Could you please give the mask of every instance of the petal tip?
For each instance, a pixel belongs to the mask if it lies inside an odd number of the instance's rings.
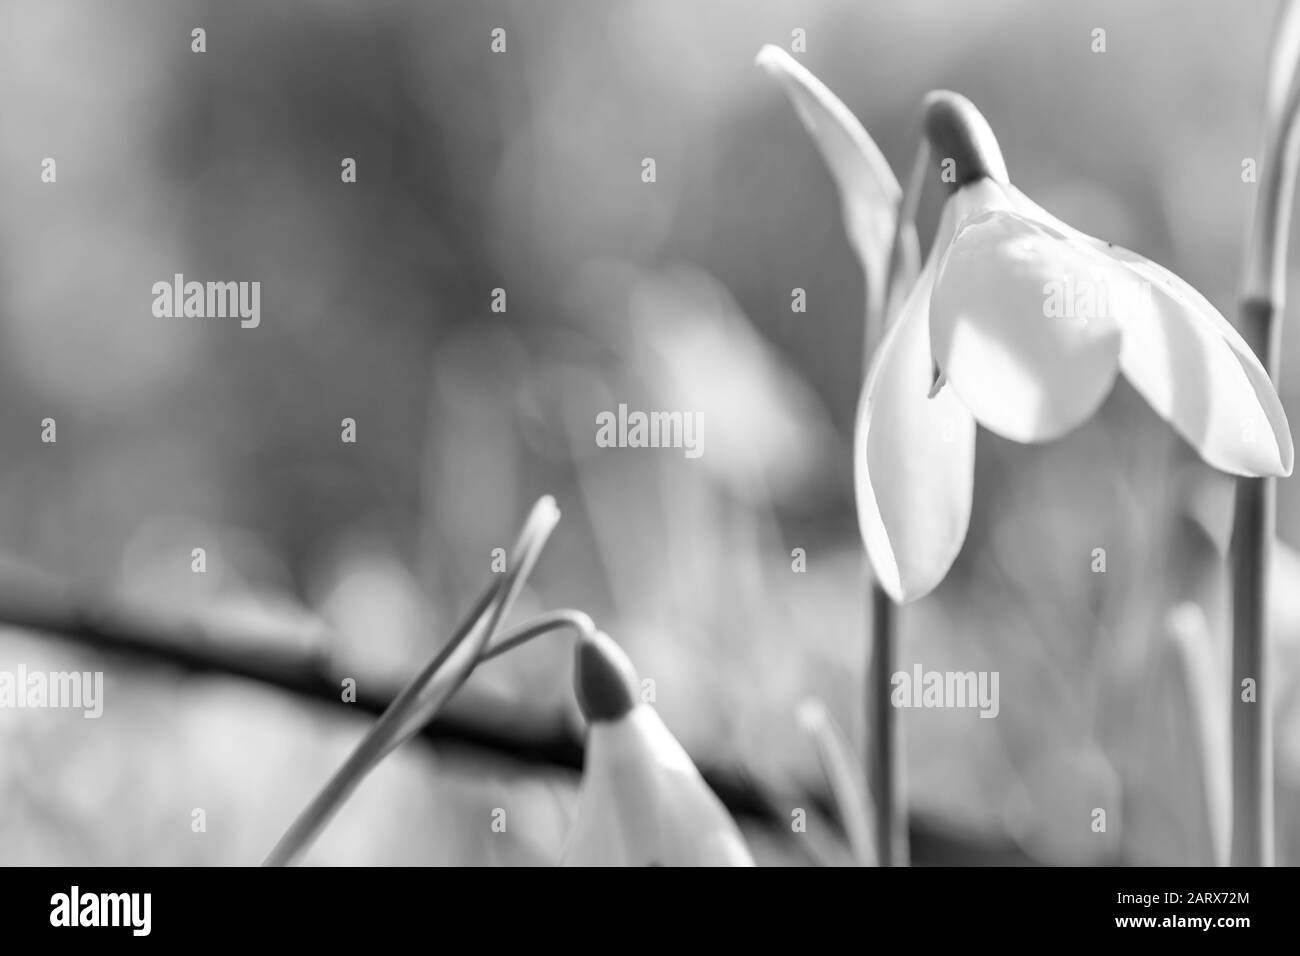
[[[770,72],[780,68],[789,56],[784,49],[772,44],[764,44],[755,56],[754,64]]]
[[[945,578],[952,562],[948,562],[939,572],[923,580],[901,581],[892,590],[886,587],[886,592],[896,604],[902,606],[910,604],[932,593],[935,589]]]
[[[1279,398],[1279,416],[1281,420],[1275,435],[1278,442],[1282,470],[1281,477],[1290,477],[1293,471],[1294,461],[1294,446],[1289,424],[1284,410],[1280,408],[1281,403]]]
[[[1269,477],[1288,478],[1292,476],[1294,467],[1294,458],[1293,454],[1289,453],[1281,457],[1279,462],[1279,466],[1276,470],[1269,473]]]

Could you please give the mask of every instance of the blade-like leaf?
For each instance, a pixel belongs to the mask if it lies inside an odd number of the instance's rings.
[[[1195,734],[1195,746],[1199,756],[1199,769],[1205,795],[1205,823],[1216,865],[1227,865],[1231,821],[1230,754],[1228,743],[1228,721],[1220,676],[1223,668],[1215,660],[1212,635],[1201,607],[1188,603],[1172,610],[1166,624],[1171,656],[1187,688],[1191,704],[1188,723]]]
[[[1131,829],[1125,851],[1129,862],[1144,865],[1160,859],[1180,865],[1227,865],[1231,818],[1228,696],[1224,691],[1224,662],[1217,659],[1210,627],[1200,606],[1187,601],[1171,609],[1165,616],[1163,632],[1153,649],[1136,727],[1139,737],[1138,760],[1129,779],[1125,799]]]
[[[507,561],[507,572],[485,590],[448,642],[395,699],[320,792],[299,815],[268,856],[264,865],[270,866],[291,864],[314,840],[364,778],[385,757],[431,721],[474,669],[523,585],[560,516],[553,499],[548,496],[536,502]]]
[[[820,151],[838,188],[846,232],[861,262],[866,275],[869,312],[880,315],[883,311],[902,189],[882,153],[849,108],[816,77],[783,49],[768,44],[758,53],[757,64],[781,83],[802,121]],[[909,222],[901,239],[899,263],[910,264],[912,276],[901,276],[897,283],[906,290],[919,262],[915,230]]]
[[[877,866],[878,858],[874,842],[871,818],[873,810],[865,787],[865,774],[839,728],[819,700],[809,699],[799,707],[798,721],[814,741],[822,768],[827,780],[841,825],[845,832],[855,860],[859,866]]]

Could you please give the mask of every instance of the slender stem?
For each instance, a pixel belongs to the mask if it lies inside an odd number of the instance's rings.
[[[1276,481],[1272,478],[1241,478],[1237,481],[1231,549],[1233,616],[1231,711],[1233,818],[1230,863],[1235,866],[1272,866],[1274,861],[1273,756],[1271,663],[1267,626],[1269,570],[1276,509]],[[1271,300],[1248,296],[1240,303],[1239,328],[1276,383],[1278,366],[1278,340],[1281,326]],[[1255,700],[1242,701],[1242,681],[1248,678],[1255,682]]]
[[[315,809],[299,816],[267,858],[266,866],[286,865],[296,858],[355,789],[372,766],[370,749],[359,745],[313,803]],[[594,626],[589,616],[580,611],[563,609],[540,616],[516,628],[501,633],[495,642],[483,649],[478,658],[480,663],[501,655],[541,635],[567,628],[586,634],[594,633]],[[473,623],[481,619],[492,599],[499,593],[499,589],[489,589],[440,653],[429,669],[430,674],[439,670],[471,632]],[[401,719],[400,708],[395,701],[381,716],[374,729],[393,724]],[[424,727],[425,720],[412,733]],[[378,740],[380,735],[366,738]]]
[[[1275,531],[1276,483],[1273,478],[1238,478],[1230,552],[1233,608],[1231,718],[1233,815],[1230,864],[1272,866],[1274,858],[1273,736],[1272,732],[1273,688],[1267,624],[1271,549]],[[1297,5],[1291,2],[1282,7],[1271,65],[1272,77],[1259,170],[1260,178],[1245,265],[1244,291],[1239,309],[1239,330],[1278,387],[1281,328],[1286,289],[1288,237],[1300,157],[1300,86],[1296,78]],[[1242,680],[1254,680],[1255,699],[1243,702]]]
[[[287,866],[306,850],[355,790],[365,776],[392,748],[402,722],[407,719],[409,708],[417,702],[422,680],[441,669],[476,627],[483,627],[483,616],[499,598],[501,591],[499,584],[486,590],[449,640],[425,669],[420,678],[410,683],[378,719],[363,739],[302,812],[297,816],[265,859],[263,866]]]
[[[891,681],[897,655],[896,616],[893,601],[874,578],[868,591],[868,659],[865,687],[867,735],[866,752],[867,785],[875,808],[875,842],[880,866],[907,866],[909,858],[906,797],[903,785],[901,724],[891,703]],[[880,300],[884,312],[876,314],[869,310],[865,322],[863,375],[865,379],[874,351],[904,300],[913,274],[907,261],[915,244],[915,218],[929,168],[930,152],[927,140],[922,136],[900,201],[888,266],[888,288]]]
[[[915,218],[931,159],[954,161],[956,173],[949,190],[985,177],[1006,184],[1008,175],[1000,147],[986,119],[968,98],[942,89],[928,94],[921,103],[923,134],[899,206],[887,272],[889,286],[884,297],[883,316],[868,311],[864,346],[866,366],[906,295],[909,276],[903,267],[908,240],[914,234]],[[896,609],[886,592],[874,580],[869,593],[870,651],[866,690],[868,714],[867,772],[876,810],[878,852],[882,866],[907,866],[909,860],[908,817],[902,768],[903,730],[891,702],[892,679],[897,659]]]
[[[909,862],[906,794],[903,786],[901,725],[891,701],[891,678],[896,667],[897,645],[895,605],[878,583],[873,580],[870,590],[871,630],[872,634],[871,655],[867,670],[868,731],[867,752],[868,784],[875,805],[876,847],[880,866],[907,866]]]
[[[494,642],[480,654],[480,663],[501,655],[541,635],[570,627],[582,636],[593,636],[596,631],[593,621],[585,612],[571,609],[559,609],[539,616],[517,627],[501,633]]]
[[[546,495],[534,505],[510,554],[505,575],[491,584],[456,629],[455,634],[387,708],[341,766],[293,822],[265,859],[264,866],[286,866],[299,857],[311,844],[377,763],[431,721],[471,674],[531,572],[560,515],[553,499]]]

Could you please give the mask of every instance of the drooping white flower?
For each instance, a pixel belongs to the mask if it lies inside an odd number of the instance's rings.
[[[638,681],[630,660],[608,636],[599,633],[581,639],[576,650],[575,687],[581,708],[589,723],[585,763],[575,820],[562,861],[566,866],[753,866],[753,860],[734,821],[652,706],[639,701]]]
[[[953,93],[931,94],[926,126],[937,156],[955,158],[957,182],[945,204],[933,246],[916,283],[873,357],[859,405],[855,462],[860,528],[872,563],[886,591],[900,603],[922,596],[941,582],[965,541],[971,510],[976,424],[1012,441],[1031,443],[1058,440],[1091,417],[1111,391],[1120,373],[1208,464],[1231,474],[1257,476],[1291,474],[1294,452],[1285,413],[1266,372],[1243,339],[1214,306],[1178,276],[1136,253],[1081,233],[1047,213],[1011,184],[986,121],[967,100]]]

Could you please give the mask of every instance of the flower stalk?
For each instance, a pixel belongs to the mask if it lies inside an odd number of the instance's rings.
[[[1267,632],[1268,583],[1276,510],[1276,479],[1242,477],[1237,480],[1230,559],[1232,570],[1232,654],[1231,669],[1233,810],[1231,866],[1273,865],[1273,799],[1271,666]],[[1239,311],[1239,328],[1276,381],[1276,312],[1276,308],[1266,300],[1245,298]],[[1252,680],[1257,691],[1250,700],[1244,700],[1243,681]]]
[[[874,855],[880,866],[908,866],[910,857],[901,727],[891,703],[892,677],[897,661],[896,607],[876,576],[872,574],[868,594],[869,658],[866,670],[867,733],[866,756],[867,787],[874,810]],[[874,353],[890,323],[897,314],[919,270],[919,252],[914,221],[929,171],[931,155],[927,139],[920,139],[906,185],[898,203],[893,236],[889,249],[886,290],[867,311],[864,327],[863,377],[865,381]]]
[[[879,341],[903,304],[915,278],[918,262],[906,263],[908,248],[915,248],[915,219],[924,185],[936,164],[941,171],[951,160],[955,177],[947,183],[952,190],[985,177],[1004,184],[1009,180],[1001,150],[988,122],[968,98],[949,91],[932,91],[921,101],[923,133],[900,203],[890,253],[884,314],[867,313],[864,379]],[[876,841],[881,866],[907,866],[910,857],[901,725],[892,703],[892,676],[898,666],[897,607],[877,578],[873,575],[869,598],[871,652],[867,675],[868,729],[867,761],[869,788],[875,805]]]
[[[756,63],[780,83],[824,159],[838,190],[846,235],[859,260],[867,284],[863,330],[863,375],[883,337],[888,318],[898,311],[918,271],[920,259],[914,224],[917,202],[927,171],[927,152],[921,147],[905,195],[882,153],[849,108],[799,62],[782,49],[769,45],[760,50]],[[868,659],[865,680],[867,706],[866,776],[876,810],[875,835],[880,865],[888,866],[906,858],[906,829],[897,764],[899,752],[895,717],[889,704],[894,634],[892,601],[873,574],[868,591]]]
[[[1276,517],[1276,478],[1238,478],[1230,559],[1232,571],[1232,771],[1232,831],[1230,863],[1235,866],[1272,866],[1274,861],[1272,674],[1267,626],[1270,566]],[[1287,245],[1300,153],[1300,130],[1296,122],[1300,96],[1295,71],[1300,50],[1300,5],[1291,2],[1284,5],[1272,59],[1258,193],[1249,238],[1243,291],[1238,314],[1238,329],[1277,387],[1279,378],[1279,351],[1286,284]],[[1243,682],[1252,679],[1256,692],[1252,700],[1244,700]]]
[[[908,838],[906,796],[902,762],[903,740],[897,714],[891,703],[891,677],[896,667],[897,651],[896,606],[873,575],[869,591],[870,653],[866,676],[867,724],[867,766],[868,789],[876,810],[874,840],[880,867],[907,866],[910,854]]]
[[[502,652],[539,633],[561,626],[591,627],[587,616],[566,612],[560,618],[543,621],[544,627],[527,626],[502,635],[494,648],[492,641],[531,572],[560,515],[553,498],[545,496],[535,504],[508,559],[508,571],[487,588],[455,630],[454,635],[388,707],[334,775],[293,822],[265,859],[263,866],[284,866],[292,864],[306,851],[370,771],[388,755],[432,720],[462,685],[482,659]]]

